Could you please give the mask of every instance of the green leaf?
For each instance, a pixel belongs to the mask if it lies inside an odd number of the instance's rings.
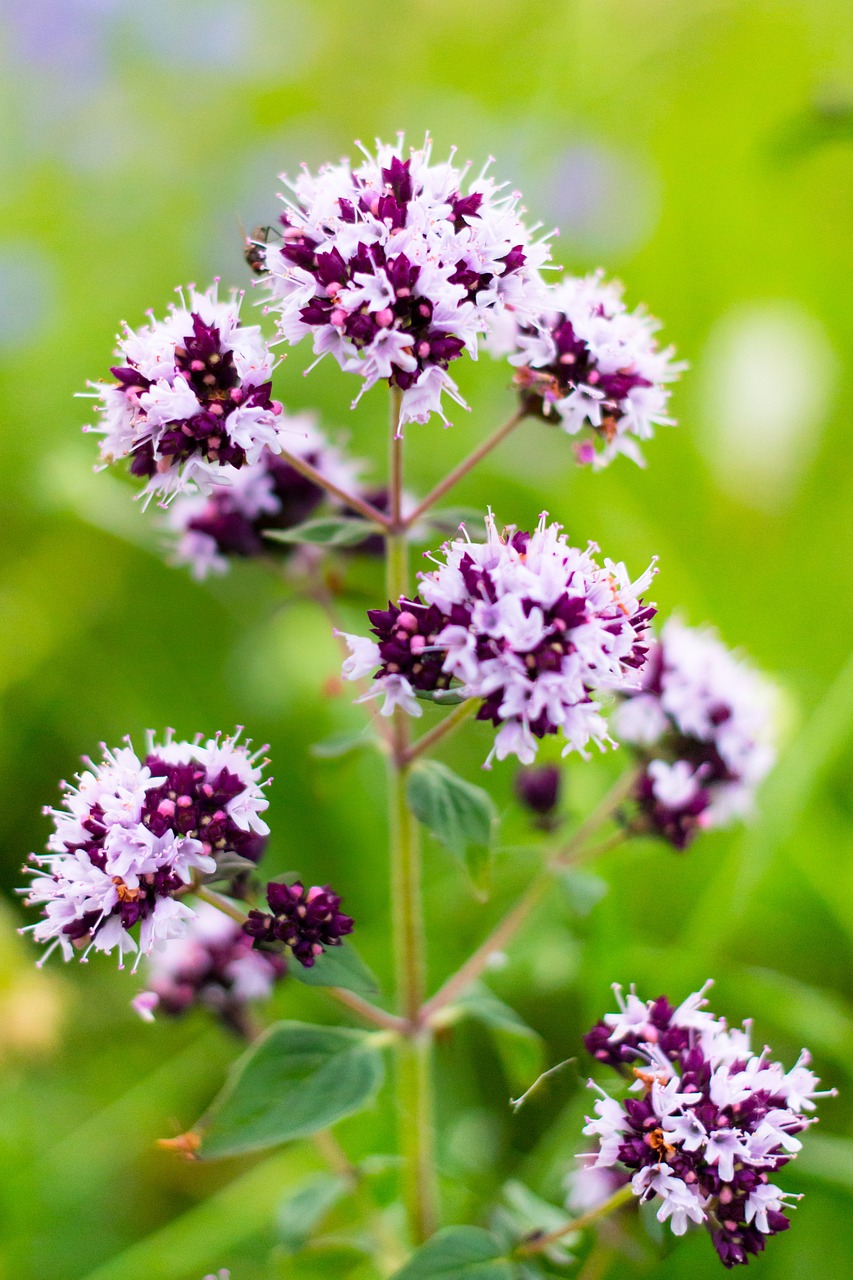
[[[233,852],[228,852],[217,856],[215,870],[201,878],[201,884],[215,883],[224,880],[231,880],[236,876],[245,872],[256,872],[258,867],[256,863]]]
[[[375,1095],[383,1081],[384,1067],[382,1056],[367,1033],[342,1028],[315,1026],[294,1022],[280,1022],[269,1029],[235,1065],[229,1081],[200,1123],[202,1138],[199,1154],[203,1157],[219,1158],[263,1149],[315,1133],[362,1109]]]
[[[267,539],[287,544],[307,544],[323,546],[354,546],[376,533],[381,531],[378,525],[373,524],[367,520],[341,516],[329,516],[310,520],[285,530],[265,530],[264,535]]]
[[[481,889],[487,881],[493,835],[497,825],[497,812],[493,801],[486,791],[460,778],[444,765],[434,761],[421,761],[413,768],[408,785],[408,803],[416,818],[435,835],[455,857],[465,865],[474,883]]]
[[[283,1201],[278,1210],[277,1223],[279,1242],[288,1253],[297,1253],[302,1249],[324,1217],[350,1190],[350,1185],[346,1178],[329,1174],[319,1174],[305,1183]]]
[[[339,946],[328,949],[316,957],[314,965],[308,969],[295,961],[289,965],[288,974],[307,986],[340,987],[368,997],[377,995],[380,990],[378,980],[351,945],[345,942]]]
[[[433,703],[444,706],[450,706],[459,705],[467,700],[467,696],[453,688],[443,690],[414,690],[416,696],[419,700]]]
[[[481,1228],[470,1226],[456,1226],[443,1229],[412,1254],[404,1266],[394,1274],[393,1280],[512,1280],[514,1268],[502,1254],[502,1246],[491,1233]]]
[[[541,1036],[522,1019],[519,1014],[484,986],[477,984],[456,1001],[454,1007],[485,1026],[490,1032],[507,1076],[514,1089],[525,1086],[541,1072],[544,1053],[544,1042]]]
[[[338,734],[313,744],[309,748],[310,754],[317,759],[331,760],[340,758],[360,749],[371,748],[379,746],[379,739],[362,729],[355,732]]]
[[[425,517],[426,521],[434,528],[451,533],[456,533],[462,524],[482,530],[484,519],[484,513],[481,509],[470,507],[458,506],[445,508],[428,513]]]

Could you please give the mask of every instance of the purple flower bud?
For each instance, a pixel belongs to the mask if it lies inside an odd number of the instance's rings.
[[[533,812],[547,826],[551,825],[547,820],[552,819],[560,798],[562,774],[560,768],[554,764],[521,768],[517,771],[515,779],[515,790],[520,803]]]
[[[328,886],[305,889],[299,881],[290,886],[277,882],[270,882],[267,887],[268,913],[253,909],[243,929],[257,944],[281,943],[290,948],[295,958],[306,968],[312,967],[317,958],[326,948],[341,945],[342,939],[353,931],[354,920],[339,911],[341,899]]]

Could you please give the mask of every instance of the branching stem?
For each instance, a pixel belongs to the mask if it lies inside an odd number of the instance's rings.
[[[469,699],[454,708],[444,719],[407,748],[403,761],[407,765],[427,753],[438,743],[455,731],[476,709],[476,700]]]
[[[461,462],[421,501],[405,520],[405,527],[410,528],[437,502],[443,497],[507,437],[511,434],[527,414],[524,409],[519,409],[514,415]]]
[[[504,949],[546,895],[551,885],[555,874],[578,861],[585,860],[585,849],[589,840],[603,823],[613,816],[618,807],[633,788],[637,773],[632,769],[622,776],[564,846],[534,878],[519,900],[477,949],[421,1009],[421,1021],[429,1024],[441,1010],[462,994],[464,990],[480,977],[487,967],[492,955]]]
[[[633,1186],[629,1183],[619,1189],[604,1202],[577,1218],[569,1221],[562,1226],[545,1233],[540,1233],[520,1243],[515,1250],[515,1256],[520,1259],[543,1252],[551,1245],[559,1241],[567,1235],[579,1232],[618,1209],[633,1197]]]
[[[327,492],[347,507],[358,512],[368,520],[385,530],[389,525],[389,517],[369,502],[354,494],[350,493],[338,486],[305,460],[285,450],[281,450],[278,456],[291,467],[313,483]]]
[[[317,988],[330,998],[355,1013],[365,1022],[380,1029],[392,1031],[401,1036],[406,1035],[410,1029],[406,1021],[391,1014],[359,996],[343,988],[333,987]],[[248,912],[237,903],[204,885],[193,886],[192,892],[196,897],[221,911],[240,924],[244,924],[248,918]]]

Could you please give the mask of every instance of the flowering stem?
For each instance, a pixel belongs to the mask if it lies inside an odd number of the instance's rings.
[[[422,1008],[420,1016],[422,1022],[430,1023],[441,1010],[454,1000],[484,972],[492,955],[505,947],[546,895],[551,886],[555,874],[583,858],[588,840],[602,824],[610,818],[624,798],[631,792],[637,773],[631,769],[619,779],[567,843],[536,876],[514,906],[477,949]]]
[[[443,497],[483,459],[507,437],[520,423],[526,415],[526,410],[521,408],[505,423],[453,469],[448,474],[418,505],[405,521],[405,527],[410,528],[438,501]]]
[[[278,456],[286,463],[317,486],[323,489],[350,509],[357,511],[368,520],[384,529],[389,526],[389,518],[371,503],[354,494],[349,493],[335,484],[309,463],[296,455],[282,449]]]
[[[405,753],[405,764],[410,764],[416,759],[430,751],[437,743],[449,735],[473,713],[477,705],[475,699],[469,699],[460,704],[437,725],[408,747]]]
[[[437,1227],[438,1195],[434,1161],[434,1127],[431,1079],[431,1032],[417,1023],[425,992],[425,937],[423,920],[419,829],[408,805],[408,718],[399,706],[394,712],[392,722],[394,749],[388,756],[388,777],[392,913],[398,1012],[409,1025],[410,1035],[399,1040],[396,1078],[399,1144],[404,1161],[404,1196],[412,1241],[417,1245],[431,1236]],[[403,470],[403,439],[399,433],[400,391],[392,387],[391,408],[389,477],[391,526],[386,532],[387,595],[393,602],[406,592],[408,581],[408,546],[402,519]]]
[[[528,1257],[544,1251],[551,1245],[566,1236],[583,1230],[601,1218],[608,1215],[629,1201],[634,1194],[631,1182],[620,1188],[604,1202],[577,1218],[569,1221],[562,1226],[545,1233],[536,1234],[517,1245],[514,1256],[518,1258]]]

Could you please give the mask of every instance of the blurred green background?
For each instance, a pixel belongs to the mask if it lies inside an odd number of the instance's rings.
[[[697,623],[710,620],[780,681],[788,694],[788,745],[750,830],[708,835],[683,858],[654,843],[635,843],[597,867],[607,893],[588,916],[556,896],[490,983],[545,1038],[547,1063],[579,1053],[581,1032],[611,1004],[613,979],[681,998],[711,974],[717,1012],[756,1019],[756,1034],[789,1063],[807,1042],[825,1079],[841,1090],[782,1184],[807,1192],[792,1229],[751,1266],[766,1278],[844,1276],[853,1271],[853,980],[851,497],[849,396],[853,387],[853,10],[845,0],[585,0],[548,6],[504,0],[413,0],[405,5],[259,0],[4,0],[0,130],[0,386],[3,432],[0,682],[3,907],[0,913],[0,1277],[4,1280],[196,1280],[208,1269],[230,1265],[235,1280],[370,1273],[350,1246],[346,1217],[329,1219],[338,1244],[293,1262],[274,1224],[284,1191],[320,1165],[310,1148],[216,1166],[183,1165],[152,1144],[191,1125],[217,1088],[236,1045],[202,1018],[143,1026],[127,1005],[141,983],[107,962],[35,972],[14,889],[24,855],[43,844],[57,784],[96,743],[173,724],[182,736],[245,724],[273,757],[271,874],[294,868],[337,887],[358,923],[359,949],[385,980],[390,976],[380,762],[362,754],[334,764],[310,760],[308,744],[360,722],[348,696],[326,683],[338,660],[325,620],[250,565],[207,587],[165,564],[153,512],[143,513],[123,477],[92,474],[95,443],[79,433],[90,406],[72,395],[107,371],[117,322],[162,309],[180,282],[247,284],[240,230],[275,216],[278,173],[350,152],[355,137],[434,134],[438,156],[453,145],[523,190],[530,215],[561,228],[554,258],[574,272],[600,266],[625,280],[629,304],[644,300],[692,367],[673,397],[679,429],[658,431],[643,472],[623,458],[602,476],[574,470],[565,438],[533,424],[518,433],[453,497],[524,525],[544,509],[638,573],[658,553],[657,602]],[[438,1046],[439,1098],[449,1213],[482,1222],[500,1167],[554,1199],[579,1147],[585,1063],[565,1071],[515,1120],[505,1102],[516,1086],[483,1034],[462,1026]],[[478,904],[443,851],[427,842],[427,899],[436,985],[524,885],[533,855],[499,856],[492,900]],[[472,409],[445,433],[438,424],[410,429],[410,488],[421,492],[506,415],[513,402],[506,371],[487,361],[456,368]],[[351,414],[352,383],[328,362],[303,381],[308,352],[297,348],[280,372],[276,393],[292,408],[317,405],[326,428],[350,430],[353,450],[382,466],[387,403],[378,388]],[[609,1274],[700,1279],[721,1273],[707,1236],[698,1232],[665,1254],[644,1245]],[[389,1097],[339,1132],[354,1155],[393,1148]],[[620,767],[611,757],[567,768],[568,810],[578,815]],[[505,845],[529,842],[506,764],[487,779],[506,818]],[[334,1019],[320,994],[286,983],[275,999],[279,1015]],[[476,727],[447,748],[446,759],[474,782],[488,745]],[[379,572],[365,566],[360,581],[379,602]]]

